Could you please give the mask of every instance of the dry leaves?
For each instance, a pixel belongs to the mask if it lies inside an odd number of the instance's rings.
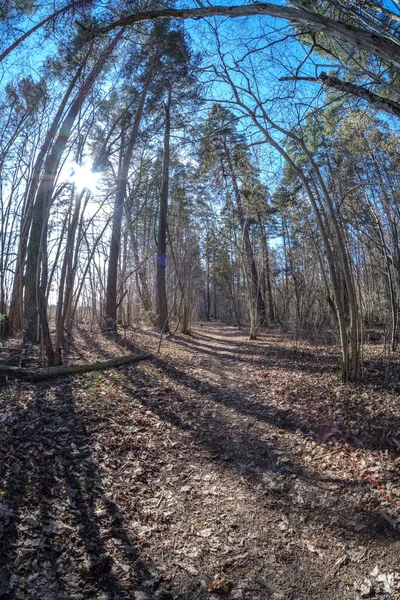
[[[48,600],[134,598],[138,600],[230,598],[240,600],[345,599],[400,596],[397,568],[400,488],[398,449],[400,422],[398,398],[393,391],[340,385],[335,372],[336,358],[325,349],[323,357],[312,348],[298,346],[296,353],[278,334],[271,333],[252,343],[232,328],[209,325],[189,339],[182,336],[165,342],[161,358],[147,364],[38,386],[13,383],[3,389],[0,399],[0,451],[0,594],[22,600],[40,597]],[[79,353],[89,359],[122,353],[118,343],[97,337],[92,348],[79,340]],[[136,331],[134,341],[146,350],[151,337]]]

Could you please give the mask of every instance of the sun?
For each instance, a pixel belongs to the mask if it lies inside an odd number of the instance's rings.
[[[78,191],[82,191],[86,189],[93,193],[95,193],[97,189],[97,185],[101,174],[92,171],[93,165],[88,163],[81,165],[77,163],[73,162],[71,165],[71,169],[72,173],[69,177],[70,181],[74,183]]]

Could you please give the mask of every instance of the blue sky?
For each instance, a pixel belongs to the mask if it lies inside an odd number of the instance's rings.
[[[186,20],[183,25],[193,41],[194,49],[199,51],[205,56],[204,63],[210,67],[218,62],[212,29],[218,25],[218,31],[227,62],[232,66],[237,59],[247,69],[255,69],[257,77],[253,80],[257,83],[259,97],[263,100],[272,99],[276,96],[289,96],[293,87],[291,83],[281,84],[278,78],[291,72],[303,61],[301,73],[314,75],[322,70],[328,70],[333,64],[321,62],[321,58],[306,58],[307,49],[293,39],[268,48],[268,42],[293,32],[287,21],[266,17],[254,17],[232,19],[216,17],[199,21]],[[56,53],[56,38],[50,37],[38,47],[38,41],[43,39],[42,32],[38,32],[24,43],[19,49],[11,54],[4,65],[0,65],[0,76],[3,86],[11,79],[29,75],[38,79],[41,75],[41,65],[46,56]],[[315,97],[320,90],[319,84],[298,84],[297,93],[278,104],[272,101],[266,104],[274,119],[288,125],[307,111],[310,104],[315,104]],[[264,176],[273,186],[277,179],[277,173],[281,168],[281,162],[276,153],[267,148],[257,147],[258,159],[264,163]],[[232,94],[225,84],[214,81],[209,87],[206,94],[209,99],[225,99],[229,103]],[[20,24],[20,30],[26,30],[47,15],[54,8],[49,6]],[[259,142],[263,136],[253,128],[249,129],[249,119],[243,119],[242,126],[247,133],[252,132],[252,141]],[[202,78],[206,82],[210,75],[209,71],[203,73]],[[232,2],[221,2],[221,4],[241,4],[240,0]],[[258,49],[256,53],[250,54],[244,59],[246,52]],[[235,83],[240,84],[240,76],[235,76]],[[387,0],[387,6],[393,9],[391,1]],[[276,4],[285,4],[281,0]],[[187,2],[178,3],[187,6]],[[193,1],[189,5],[196,6]]]

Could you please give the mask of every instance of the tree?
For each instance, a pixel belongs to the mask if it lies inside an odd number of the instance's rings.
[[[214,180],[218,183],[230,186],[235,202],[235,207],[242,234],[242,250],[244,260],[243,264],[249,293],[249,313],[253,323],[251,337],[255,339],[257,324],[266,325],[265,304],[250,234],[251,225],[255,218],[251,180],[254,171],[247,154],[243,137],[236,131],[234,114],[215,103],[210,112],[204,127],[202,145],[200,151],[200,157],[203,170],[213,174]]]
[[[99,34],[107,33],[113,29],[133,25],[140,22],[158,19],[196,19],[217,16],[223,16],[232,18],[259,15],[269,16],[287,20],[293,23],[302,25],[310,31],[321,31],[342,41],[381,58],[397,69],[400,67],[400,51],[397,42],[392,40],[387,29],[385,11],[378,12],[381,20],[370,29],[361,27],[359,21],[356,26],[348,24],[348,19],[337,18],[333,19],[314,11],[316,3],[312,3],[312,10],[300,6],[292,7],[259,2],[243,6],[212,6],[193,9],[158,9],[134,13],[123,17],[103,27],[96,29]],[[387,11],[395,18],[397,14]],[[379,33],[375,33],[377,26]],[[348,6],[353,6],[350,1]]]
[[[163,68],[160,72],[159,86],[163,96],[164,124],[162,171],[158,224],[157,247],[156,305],[156,317],[157,329],[162,333],[169,333],[169,321],[166,286],[167,250],[167,228],[170,170],[170,140],[172,120],[172,112],[175,105],[181,105],[185,102],[193,102],[198,92],[191,76],[191,70],[195,68],[196,58],[191,52],[183,30],[177,29],[161,28],[160,35],[163,29],[165,49],[163,55]]]
[[[25,278],[24,313],[24,322],[25,334],[27,341],[35,341],[37,337],[37,317],[41,319],[41,330],[45,344],[49,363],[53,364],[54,356],[47,323],[45,293],[47,282],[46,253],[47,220],[53,194],[55,178],[75,120],[95,81],[123,35],[121,30],[107,45],[95,63],[92,69],[79,90],[60,126],[59,132],[44,163],[44,172],[36,194],[35,201],[32,210],[32,220],[27,251],[27,260]]]
[[[117,332],[117,292],[118,264],[121,241],[121,227],[124,203],[125,203],[129,169],[138,135],[146,100],[160,57],[160,51],[158,47],[158,43],[153,34],[149,41],[149,46],[156,45],[150,51],[144,67],[143,81],[142,88],[127,141],[125,141],[127,133],[123,132],[121,139],[119,167],[117,178],[117,188],[114,209],[108,266],[106,301],[104,320],[104,330]],[[126,129],[126,118],[121,126]],[[128,112],[126,116],[128,120],[132,114]]]

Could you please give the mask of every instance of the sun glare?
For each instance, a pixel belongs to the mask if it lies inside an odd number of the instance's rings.
[[[81,190],[87,189],[93,193],[95,193],[97,189],[97,185],[101,174],[92,171],[92,164],[86,164],[80,165],[74,162],[71,166],[72,173],[70,177],[70,181],[74,183],[78,191],[83,191]]]

